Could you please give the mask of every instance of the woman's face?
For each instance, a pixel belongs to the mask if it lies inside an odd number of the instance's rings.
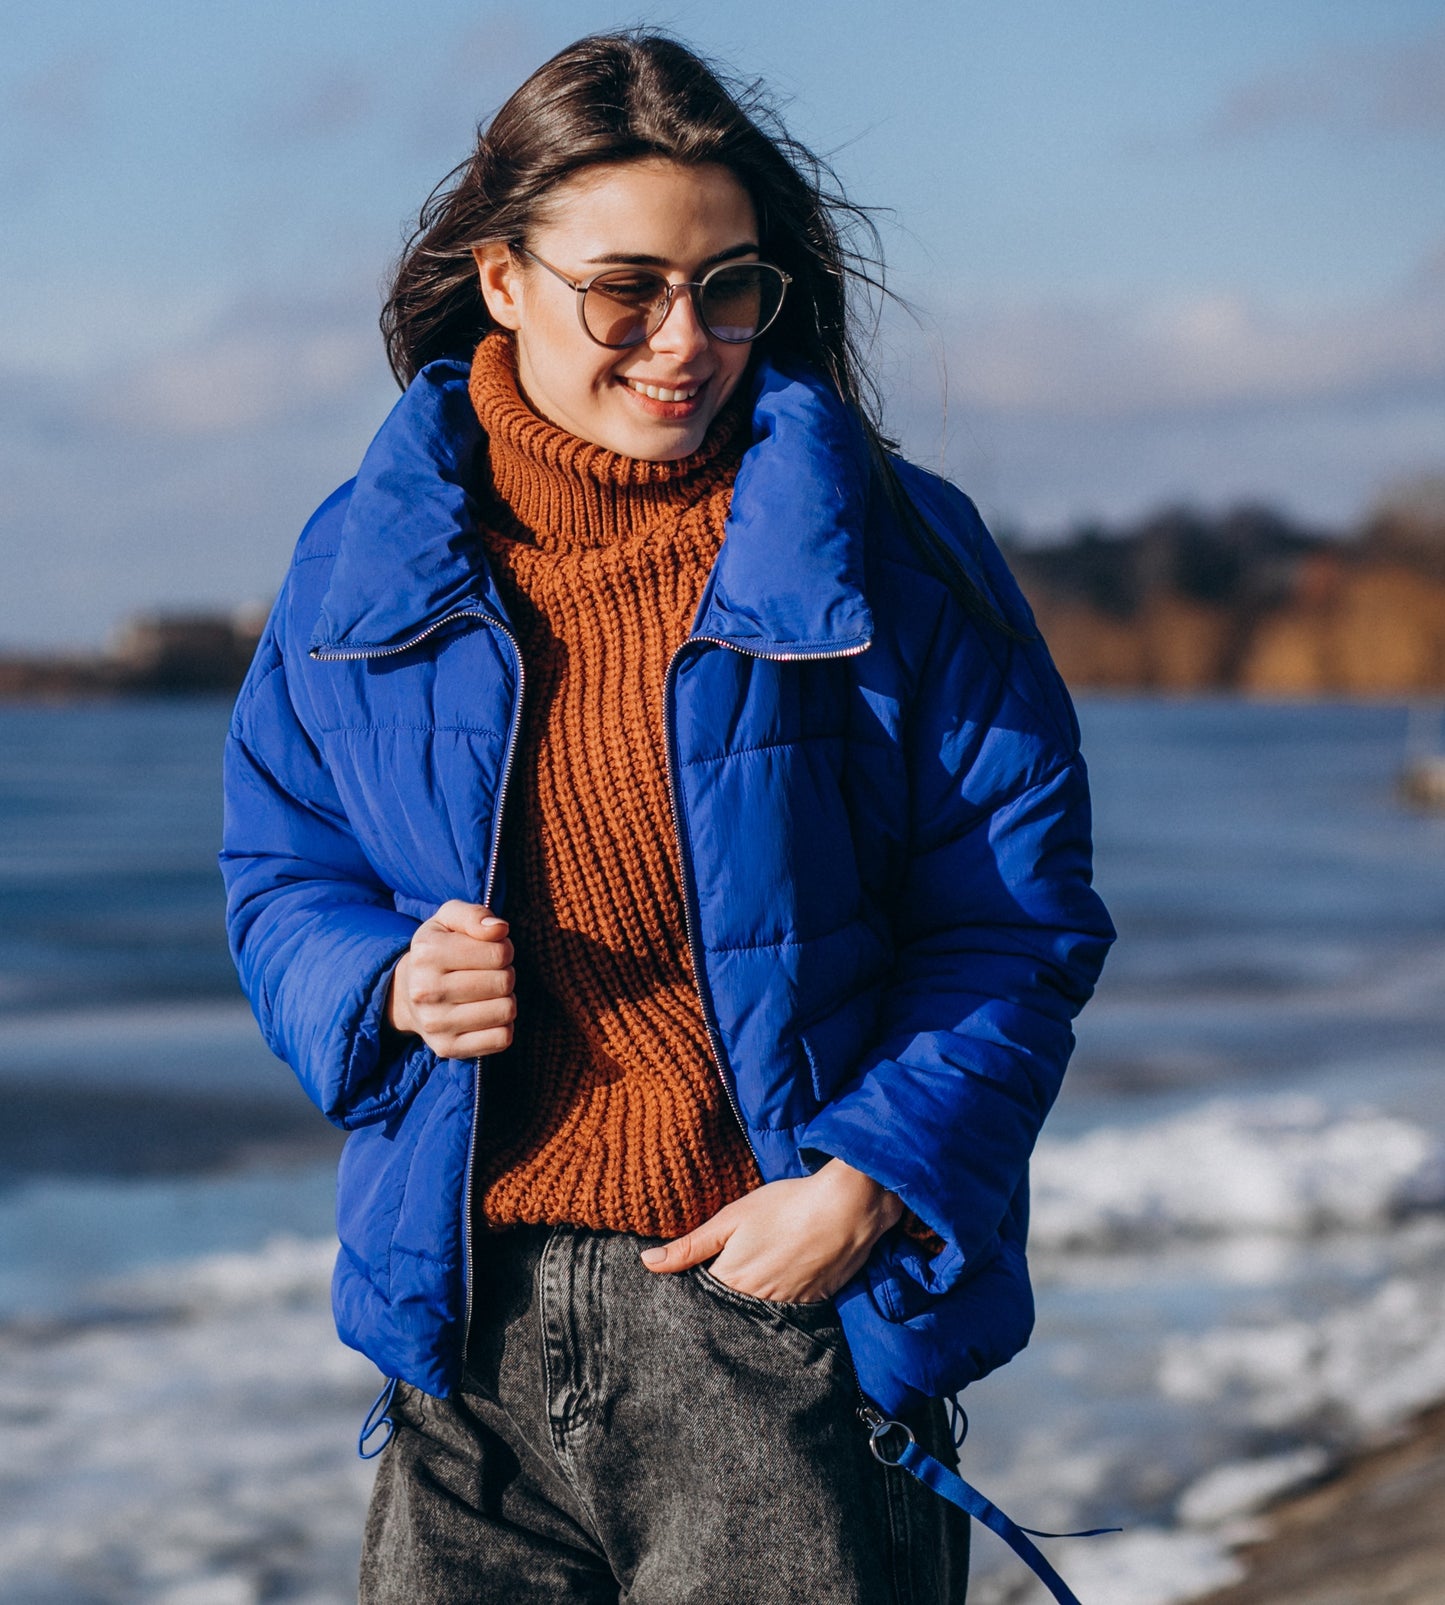
[[[487,307],[497,323],[515,332],[520,386],[532,408],[558,426],[587,441],[633,458],[673,460],[693,453],[746,370],[752,346],[717,340],[699,323],[690,293],[676,294],[664,322],[640,345],[614,351],[594,342],[580,325],[576,293],[545,268],[497,242],[475,252]],[[617,266],[641,265],[656,269],[674,283],[693,282],[718,261],[759,260],[756,215],[748,194],[729,169],[717,165],[683,166],[659,157],[586,168],[559,185],[526,245],[575,283]],[[685,400],[663,400],[647,396],[642,385],[688,393]]]

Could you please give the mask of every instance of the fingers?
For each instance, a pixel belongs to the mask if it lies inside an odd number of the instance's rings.
[[[728,1233],[719,1213],[701,1226],[666,1244],[651,1247],[641,1253],[642,1262],[650,1271],[673,1272],[682,1270],[711,1258],[720,1252],[727,1240]]]
[[[441,1057],[465,1059],[501,1052],[513,1042],[516,1011],[516,997],[509,995],[491,1001],[469,1005],[413,1006],[412,1013],[418,1035]]]
[[[471,930],[461,931],[447,924],[439,917],[448,908],[466,909],[471,905],[449,904],[417,929],[410,948],[418,961],[438,971],[504,969],[513,963],[516,951],[506,935],[507,925],[500,921],[488,926],[473,920]],[[488,929],[490,934],[484,938],[473,933],[480,929]]]
[[[473,964],[468,953],[448,952],[444,947],[428,944],[414,944],[411,953],[409,984],[412,1001],[433,1005],[477,1002],[503,996],[513,991],[515,986],[515,970],[510,962],[510,952],[503,956],[509,961],[499,966]]]
[[[436,910],[428,923],[434,923],[459,934],[470,936],[477,940],[495,940],[506,930],[508,922],[481,905],[467,903],[459,900],[449,900]]]
[[[450,1036],[422,1037],[439,1057],[462,1060],[474,1059],[499,1053],[510,1047],[514,1039],[513,1027],[509,1025]]]
[[[873,1238],[861,1237],[832,1191],[820,1189],[818,1175],[774,1180],[743,1194],[691,1232],[641,1256],[649,1270],[679,1271],[715,1255],[707,1270],[713,1278],[743,1294],[768,1301],[817,1302],[844,1284],[866,1260]]]
[[[511,1045],[516,1014],[514,948],[506,935],[507,923],[482,906],[454,900],[442,905],[415,933],[409,950],[397,967],[393,982],[392,1019],[415,1033],[443,1058],[470,1058],[498,1052]]]

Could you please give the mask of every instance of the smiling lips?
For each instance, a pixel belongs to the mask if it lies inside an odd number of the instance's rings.
[[[657,401],[677,403],[692,399],[702,387],[702,381],[689,388],[674,389],[642,382],[622,376],[621,382],[630,389]]]

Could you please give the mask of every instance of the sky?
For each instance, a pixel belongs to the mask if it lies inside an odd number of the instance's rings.
[[[214,7],[164,0],[61,1],[0,11],[0,379],[0,649],[99,647],[128,615],[149,609],[228,608],[269,599],[311,508],[349,476],[396,395],[375,326],[383,280],[425,195],[471,148],[476,128],[529,72],[580,34],[641,21],[663,27],[772,93],[790,130],[831,162],[851,198],[874,207],[898,307],[886,308],[870,360],[887,399],[886,423],[911,456],[968,489],[994,528],[1046,540],[1084,521],[1126,522],[1168,503],[1214,510],[1261,500],[1324,529],[1346,529],[1376,503],[1445,464],[1445,0],[1089,0],[987,0],[636,5],[254,0]]]

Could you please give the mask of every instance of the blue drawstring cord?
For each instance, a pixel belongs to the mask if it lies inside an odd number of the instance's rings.
[[[969,1425],[966,1413],[955,1397],[949,1396],[944,1399],[945,1411],[948,1417],[953,1444],[956,1451],[961,1451],[968,1433]]]
[[[1021,1527],[971,1485],[917,1445],[911,1429],[870,1406],[858,1412],[870,1429],[870,1448],[879,1461],[908,1471],[926,1486],[959,1507],[999,1536],[1037,1575],[1060,1605],[1081,1605],[1078,1599],[1031,1539],[1036,1538],[1090,1537],[1123,1530],[1114,1526],[1070,1533],[1054,1533]],[[955,1449],[961,1449],[968,1431],[967,1416],[954,1398],[944,1399]],[[896,1428],[906,1434],[907,1444],[895,1458],[889,1458],[879,1448],[880,1439]]]
[[[399,1378],[393,1377],[388,1379],[367,1414],[357,1440],[358,1456],[363,1459],[375,1458],[388,1446],[395,1432],[395,1424],[389,1412]],[[367,1441],[384,1426],[386,1431],[382,1441],[373,1448],[367,1449]]]
[[[1081,1603],[1030,1539],[1034,1537],[1090,1537],[1123,1530],[1111,1527],[1072,1533],[1053,1533],[1021,1527],[972,1486],[918,1446],[910,1429],[869,1405],[860,1408],[858,1413],[870,1430],[870,1448],[880,1463],[902,1467],[939,1495],[946,1498],[996,1533],[1039,1577],[1060,1605],[1079,1605]],[[389,1378],[368,1412],[358,1437],[358,1456],[369,1460],[381,1454],[393,1438],[396,1426],[389,1413],[399,1378]],[[955,1448],[960,1450],[969,1430],[966,1414],[953,1398],[944,1400]],[[879,1449],[880,1440],[896,1427],[907,1435],[907,1445],[893,1460]],[[384,1427],[386,1436],[373,1448],[367,1448],[368,1440]]]

